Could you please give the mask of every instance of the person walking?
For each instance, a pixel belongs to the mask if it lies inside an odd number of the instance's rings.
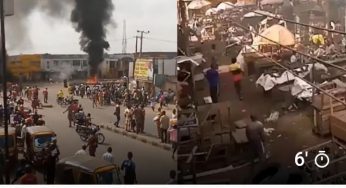
[[[45,90],[43,90],[44,102],[45,103],[49,102],[48,101],[48,88],[45,88]]]
[[[239,100],[243,100],[243,98],[241,92],[241,87],[243,71],[242,70],[239,63],[237,63],[237,59],[236,58],[232,58],[232,63],[229,68],[230,68],[230,72],[232,73],[233,83],[234,81],[234,87],[238,96]]]
[[[144,134],[142,133],[144,133],[145,119],[145,113],[146,115],[144,106],[143,104],[140,108],[140,122],[139,129],[140,127],[139,132],[140,133]]]
[[[107,152],[106,152],[102,155],[102,159],[112,164],[114,164],[114,158],[112,154],[112,149],[113,148],[109,147],[107,148]]]
[[[127,154],[128,159],[123,161],[122,165],[121,166],[121,171],[122,169],[125,173],[124,178],[124,184],[135,184],[139,182],[137,182],[136,173],[136,166],[132,159],[133,159],[133,154],[132,152],[128,152],[128,156]]]
[[[265,134],[263,125],[254,115],[250,115],[251,122],[250,122],[246,128],[246,134],[249,141],[253,149],[255,154],[255,159],[254,161],[255,163],[258,157],[261,160],[263,160],[265,152],[264,146]]]
[[[158,137],[159,138],[161,139],[161,136],[160,123],[161,112],[158,112],[156,116],[153,118],[154,124],[155,125],[157,129]]]
[[[68,108],[62,113],[64,113],[68,112],[67,116],[69,123],[69,127],[72,127],[72,123],[74,120],[74,116],[76,112],[77,108],[76,110],[76,104],[72,103],[73,104],[70,104]]]
[[[97,97],[98,97],[95,91],[94,92],[92,95],[92,105],[94,109],[96,107],[97,109]]]
[[[127,108],[124,113],[125,119],[125,129],[126,131],[130,131],[131,130],[131,126],[133,114],[132,108],[131,110],[130,106],[127,106]]]
[[[95,157],[96,150],[98,146],[98,140],[96,134],[95,130],[94,132],[93,130],[92,134],[88,140],[88,145],[87,145],[89,148],[89,155]]]
[[[115,108],[115,110],[114,114],[116,118],[116,120],[114,124],[116,127],[119,127],[120,117],[120,112],[121,110],[119,102],[117,102]]]
[[[168,138],[167,131],[169,127],[169,124],[170,120],[168,116],[166,115],[166,111],[162,111],[162,114],[160,118],[160,123],[161,141],[162,143],[166,143],[168,142]]]
[[[178,130],[176,124],[177,123],[172,123],[169,128],[168,131],[169,136],[170,140],[170,142],[172,145],[172,157],[174,160],[174,156],[177,150],[178,146]]]
[[[87,155],[86,148],[87,150],[87,146],[85,144],[84,146],[83,144],[82,149],[78,150],[75,154],[75,156],[80,155]]]
[[[47,166],[46,173],[47,171],[47,184],[54,184],[56,167],[56,164],[59,159],[60,152],[58,147],[56,143],[56,140],[54,140],[50,145],[48,149],[48,153]]]
[[[217,70],[217,64],[211,64],[211,69],[208,70],[205,75],[209,83],[210,97],[211,95],[212,101],[213,103],[217,103],[218,101],[219,83],[220,78],[219,77],[219,72]]]

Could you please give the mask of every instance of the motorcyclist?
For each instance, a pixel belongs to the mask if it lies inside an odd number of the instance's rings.
[[[76,120],[78,125],[84,125],[86,121],[86,117],[84,112],[83,109],[80,109],[78,113],[76,113]]]
[[[92,117],[91,119],[91,115],[92,114],[88,113],[85,120],[86,126],[91,126],[91,121]]]
[[[57,92],[57,98],[60,103],[64,98],[64,94],[62,90],[59,90],[58,94]]]

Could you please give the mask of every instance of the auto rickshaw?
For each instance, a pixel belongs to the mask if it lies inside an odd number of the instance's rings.
[[[106,161],[93,157],[86,155],[74,155],[76,156],[67,157],[62,159],[57,163],[56,170],[56,183],[59,184],[121,184],[120,173],[119,167]]]
[[[45,150],[52,141],[56,140],[56,135],[54,131],[49,128],[45,126],[31,126],[26,128],[26,134],[24,140],[25,140],[24,151],[24,157],[29,161],[35,166],[38,167],[42,167],[44,160],[45,154]]]
[[[8,130],[8,142],[9,152],[10,160],[10,164],[14,164],[17,162],[18,158],[18,151],[16,139],[16,129],[12,127],[9,127]],[[5,150],[5,132],[4,128],[0,128],[0,150]]]

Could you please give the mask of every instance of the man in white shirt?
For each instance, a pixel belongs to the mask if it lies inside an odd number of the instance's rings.
[[[76,155],[87,155],[86,148],[87,150],[87,146],[85,144],[84,146],[83,144],[82,149],[78,150],[75,154]]]
[[[102,155],[102,159],[112,164],[114,164],[114,159],[112,153],[112,148],[110,147],[108,147],[107,152]]]

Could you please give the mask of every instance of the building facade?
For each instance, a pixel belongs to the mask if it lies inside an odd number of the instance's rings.
[[[33,55],[23,55],[9,56],[8,59],[7,68],[12,75],[17,79],[19,80],[30,81],[37,80],[41,79],[41,55],[35,54],[31,54]]]
[[[108,54],[107,56],[106,54],[104,61],[101,63],[100,68],[100,72],[99,77],[107,79],[113,79],[120,78],[124,76],[130,76],[128,75],[129,69],[129,64],[134,61],[134,55],[132,54]]]
[[[88,56],[86,55],[63,55],[43,54],[41,60],[42,78],[45,80],[51,79],[55,80],[72,79],[83,79],[87,78],[88,74],[89,67],[88,62]]]

